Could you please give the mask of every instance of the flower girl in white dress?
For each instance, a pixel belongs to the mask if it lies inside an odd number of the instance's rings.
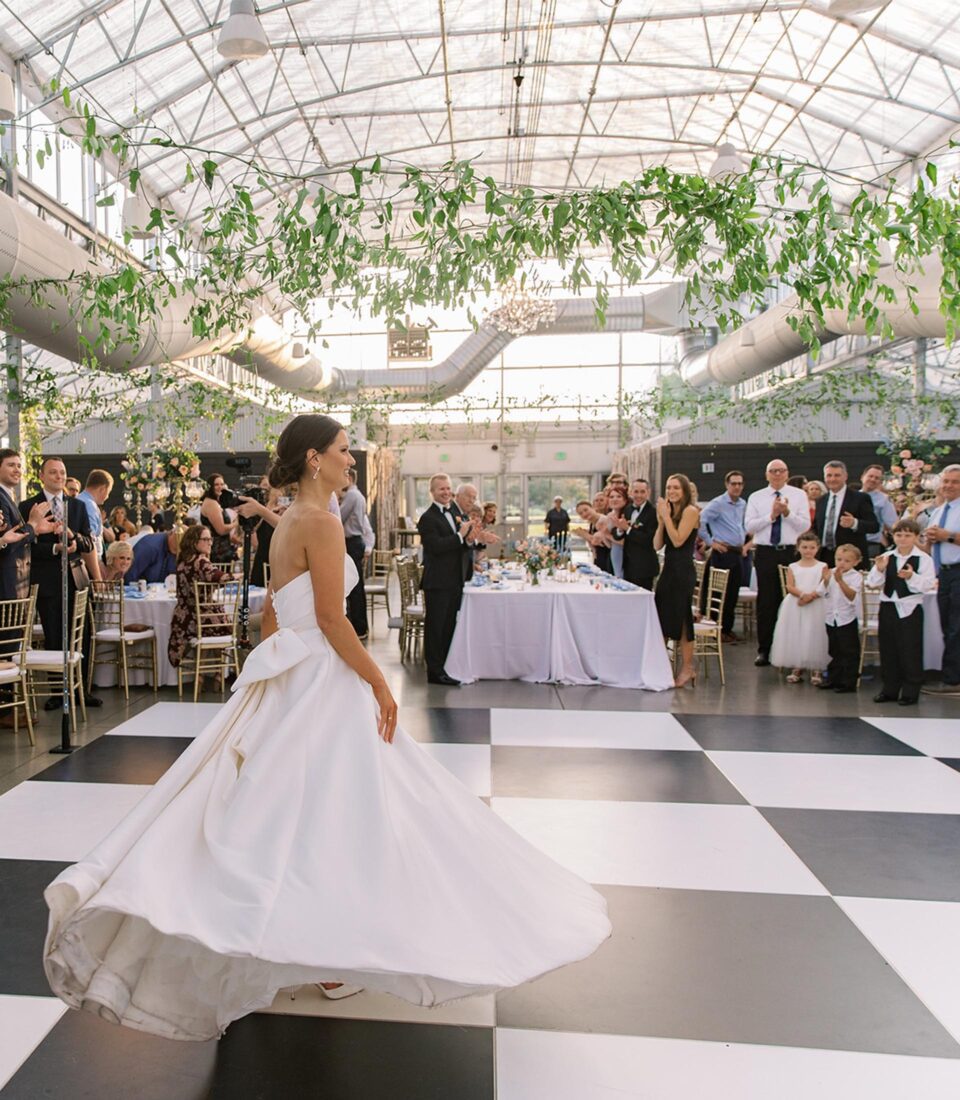
[[[346,433],[329,416],[297,416],[281,434],[271,484],[299,483],[299,494],[275,530],[270,551],[274,611],[264,610],[264,641],[249,655],[230,700],[138,805],[88,857],[63,872],[46,890],[50,919],[44,962],[50,986],[65,1002],[121,1024],[171,1038],[203,1040],[220,1035],[232,1020],[270,1004],[280,989],[312,983],[350,993],[367,986],[424,1005],[512,986],[591,954],[611,933],[604,900],[594,889],[526,842],[397,726],[397,707],[387,683],[344,616],[344,594],[357,580],[338,519],[327,510],[331,494],[344,485],[351,459]]]
[[[799,559],[788,566],[787,594],[781,603],[770,653],[771,664],[779,668],[788,668],[792,671],[786,677],[788,683],[800,683],[803,678],[803,670],[810,669],[814,682],[829,662],[828,640],[823,609],[821,602],[831,570],[816,557],[820,544],[816,534],[809,532],[800,536],[797,541]]]

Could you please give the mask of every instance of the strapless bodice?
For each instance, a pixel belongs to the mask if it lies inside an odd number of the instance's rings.
[[[294,667],[312,654],[331,652],[329,644],[317,625],[310,572],[303,572],[271,595],[277,619],[278,629],[251,652],[244,663],[243,669],[233,686],[234,691],[257,682],[269,680]],[[344,590],[347,594],[358,582],[358,573],[351,558],[347,555],[344,560]]]

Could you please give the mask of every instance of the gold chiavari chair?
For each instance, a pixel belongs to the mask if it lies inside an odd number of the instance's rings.
[[[194,589],[196,634],[189,641],[194,653],[194,702],[198,701],[203,675],[217,675],[220,680],[221,694],[225,687],[226,677],[230,670],[240,671],[237,637],[239,594],[225,587],[232,582],[212,582],[194,581]],[[178,692],[181,698],[183,693],[183,670],[186,659],[186,654],[178,667]]]
[[[55,691],[57,680],[61,685],[66,674],[67,689],[71,700],[70,713],[72,730],[75,735],[77,726],[76,715],[78,705],[84,721],[86,720],[86,708],[81,667],[83,636],[88,604],[88,589],[74,593],[74,608],[68,627],[69,643],[65,670],[62,651],[28,649],[23,656],[27,672],[27,694],[34,705],[38,695],[36,678],[38,673],[45,673],[44,694],[49,695]]]
[[[263,567],[264,587],[269,589],[270,581],[270,567],[269,562],[264,562]]]
[[[788,594],[787,586],[790,578],[789,565],[781,564],[778,565],[778,571],[782,598],[785,598]]]
[[[125,699],[129,700],[129,670],[138,669],[150,672],[154,693],[158,688],[156,633],[151,628],[130,630],[125,617],[123,580],[91,581],[89,588],[89,607],[92,625],[88,680],[88,692],[92,692],[96,665],[108,665],[117,668],[117,682],[123,686]]]
[[[365,592],[367,601],[370,635],[373,636],[375,613],[378,599],[382,601],[389,621],[390,615],[389,584],[392,568],[397,556],[395,551],[374,550],[368,560],[368,576],[364,582]]]
[[[721,684],[725,684],[725,680],[722,649],[722,613],[730,570],[715,568],[710,571],[707,592],[707,602],[704,616],[694,623],[694,660],[702,659],[705,675],[708,675],[708,658],[715,657],[718,662]]]
[[[420,573],[417,562],[409,559],[398,559],[397,566],[400,588],[402,615],[402,622],[399,639],[402,659],[406,659],[412,652],[415,660],[419,660],[423,635],[425,613],[420,590]]]
[[[32,586],[28,598],[0,601],[0,685],[6,690],[0,697],[0,710],[13,709],[14,733],[19,732],[19,708],[23,708],[30,745],[36,745],[31,711],[27,691],[27,678],[26,655],[30,647],[37,592],[37,586]]]
[[[879,610],[882,588],[869,588],[864,583],[861,588],[860,643],[860,657],[858,671],[858,687],[865,664],[870,663],[879,664]]]

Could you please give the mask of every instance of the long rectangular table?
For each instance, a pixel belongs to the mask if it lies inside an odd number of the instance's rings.
[[[663,690],[673,687],[673,677],[652,594],[642,589],[629,592],[598,591],[584,577],[574,584],[547,580],[535,587],[510,583],[502,590],[467,585],[446,667],[447,674],[465,683],[481,679],[518,679],[526,681]]]

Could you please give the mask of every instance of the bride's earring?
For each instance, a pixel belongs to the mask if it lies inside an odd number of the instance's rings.
[[[311,479],[316,480],[318,476],[319,472],[319,466],[315,466],[313,474]]]

